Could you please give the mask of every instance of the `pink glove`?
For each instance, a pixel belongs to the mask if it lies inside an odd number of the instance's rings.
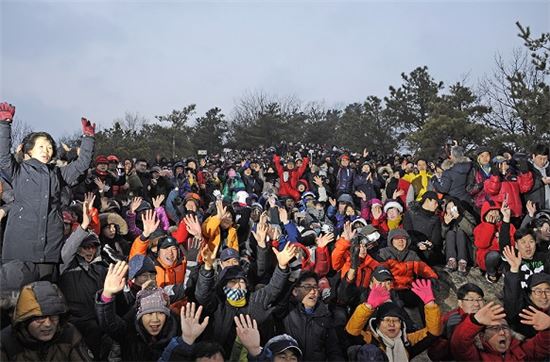
[[[420,297],[424,303],[424,304],[428,304],[430,302],[434,301],[435,299],[431,286],[431,281],[429,280],[425,280],[420,279],[413,281],[411,290]]]
[[[82,117],[81,120],[82,125],[83,135],[93,137],[95,134],[95,123],[93,124],[88,120],[86,118]]]
[[[380,285],[377,285],[372,288],[367,299],[366,303],[372,307],[374,309],[389,300],[391,300],[389,293],[387,289]]]
[[[15,112],[15,108],[13,105],[6,103],[8,102],[2,102],[4,103],[0,103],[0,121],[4,121],[11,122],[13,119]]]

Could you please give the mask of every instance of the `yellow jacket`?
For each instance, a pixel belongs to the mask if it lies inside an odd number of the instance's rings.
[[[221,220],[215,214],[206,219],[203,224],[202,228],[202,232],[207,244],[212,251],[219,245],[221,240],[220,223]],[[227,243],[227,247],[232,248],[238,251],[239,247],[236,228],[232,226],[228,230]]]
[[[426,325],[424,328],[407,334],[407,339],[411,345],[415,345],[427,337],[429,333],[434,336],[440,336],[442,331],[442,326],[440,325],[441,311],[438,305],[434,303],[424,305]],[[345,328],[348,333],[355,336],[362,335],[366,344],[372,343],[373,337],[370,329],[364,330],[365,326],[370,318],[374,313],[374,311],[367,307],[365,303],[361,303],[355,310],[348,322]],[[381,345],[382,349],[384,348],[383,343]]]

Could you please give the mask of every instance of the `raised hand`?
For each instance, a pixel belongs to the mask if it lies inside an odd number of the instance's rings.
[[[508,196],[506,193],[504,201],[502,204],[500,211],[503,216],[503,222],[508,223],[510,222],[511,214],[511,210],[508,204]]]
[[[221,220],[225,214],[227,210],[227,209],[223,204],[222,200],[218,200],[215,202],[216,208],[216,212],[217,210],[216,217],[217,217]]]
[[[386,302],[391,300],[389,292],[386,288],[381,285],[375,285],[371,290],[368,296],[366,303],[371,309],[375,309],[382,304]]]
[[[317,247],[321,248],[325,247],[333,241],[334,241],[334,237],[335,238],[333,233],[329,233],[320,236],[316,238],[316,243]]]
[[[201,256],[204,263],[205,267],[206,270],[210,270],[212,269],[217,256],[219,245],[220,244],[216,245],[215,249],[213,251],[209,248],[208,244],[206,244],[201,251]]]
[[[197,310],[194,302],[193,302],[181,307],[180,313],[181,321],[182,340],[189,345],[192,345],[197,338],[203,333],[207,326],[209,321],[209,316],[205,317],[202,323],[200,323],[200,318],[204,307],[199,306]]]
[[[393,194],[392,197],[392,199],[397,199],[404,194],[404,191],[399,189],[399,190],[396,189]]]
[[[526,325],[530,325],[537,331],[542,331],[550,328],[550,315],[537,309],[533,306],[529,306],[529,308],[522,309],[522,312],[518,314],[521,318],[521,323]]]
[[[131,202],[130,205],[130,213],[134,214],[141,204],[143,200],[142,197],[134,197]]]
[[[93,124],[88,120],[86,118],[82,117],[81,120],[82,127],[82,131],[84,136],[88,136],[92,137],[95,136],[95,129],[96,125],[94,122]]]
[[[187,246],[183,251],[185,257],[188,262],[191,261],[196,262],[201,248],[201,240],[195,237],[187,240]]]
[[[537,210],[536,203],[530,200],[528,200],[526,204],[526,208],[529,216],[532,218],[533,218]]]
[[[286,269],[291,259],[292,259],[296,256],[297,250],[296,246],[294,246],[289,243],[287,243],[282,251],[279,252],[276,248],[272,248],[272,249],[275,254],[278,261],[279,268],[284,270],[285,269]]]
[[[0,121],[11,122],[13,121],[13,119],[15,112],[15,106],[12,105],[6,102],[2,102],[4,103],[0,103]]]
[[[266,248],[266,240],[268,229],[268,225],[264,223],[258,223],[256,229],[256,231],[252,231],[252,233],[257,243],[258,247],[262,248],[262,249]]]
[[[323,187],[323,181],[321,177],[317,175],[313,177],[313,183],[319,187]]]
[[[475,313],[474,317],[477,322],[485,326],[498,325],[502,322],[499,322],[506,317],[504,309],[501,305],[495,304],[495,302],[489,302],[477,312]]]
[[[349,221],[344,224],[343,231],[341,235],[345,240],[351,241],[355,236],[357,232],[357,231],[352,229],[351,223]]]
[[[162,194],[152,199],[153,206],[155,209],[160,207],[165,198],[166,197]]]
[[[411,290],[421,298],[425,305],[426,304],[427,304],[434,301],[435,299],[431,285],[431,280],[426,280],[418,279],[413,281]]]
[[[187,231],[196,238],[202,239],[202,230],[201,225],[196,215],[187,214],[184,218],[184,223],[185,221]]]
[[[334,198],[329,198],[329,202],[332,207],[336,207],[337,202],[336,201]]]
[[[365,193],[363,191],[359,190],[357,191],[355,191],[355,195],[364,201],[366,201],[367,198]]]
[[[254,356],[258,356],[261,352],[260,343],[260,333],[258,329],[257,322],[248,315],[239,314],[239,316],[235,316],[234,319],[236,327],[236,332],[239,339],[243,345],[248,351],[250,355]]]
[[[147,209],[143,215],[142,214],[143,231],[142,233],[143,237],[147,239],[158,227],[160,223],[160,221],[157,217],[157,215],[155,211],[151,209],[148,210]]]
[[[99,191],[102,192],[105,190],[106,183],[104,181],[97,177],[95,177],[94,180],[94,182],[97,186]]]
[[[82,219],[81,228],[86,231],[90,223],[90,218],[89,211],[90,205],[88,200],[85,200],[82,205]]]
[[[286,209],[287,208],[281,207],[278,208],[279,214],[279,218],[280,220],[283,224],[284,225],[288,224],[289,220],[288,217],[288,213]]]
[[[119,261],[115,264],[110,264],[105,278],[103,290],[102,295],[107,298],[112,298],[114,294],[120,292],[124,287],[126,281],[125,277],[128,270],[128,264],[124,261]]]
[[[515,252],[515,248],[509,245],[505,246],[503,250],[503,254],[506,260],[510,266],[510,272],[515,273],[519,272],[519,269],[521,265],[522,259],[521,253],[518,249],[517,255]]]

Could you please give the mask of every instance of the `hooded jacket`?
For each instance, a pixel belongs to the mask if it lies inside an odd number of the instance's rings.
[[[279,196],[286,196],[291,197],[297,202],[300,198],[300,194],[297,190],[298,182],[308,167],[309,161],[309,157],[304,157],[302,164],[298,169],[294,169],[289,172],[288,179],[285,180],[284,173],[285,171],[281,163],[281,159],[279,155],[275,154],[273,160],[277,173],[279,177],[279,183],[280,183],[278,192]]]
[[[550,355],[550,329],[537,333],[535,337],[526,340],[522,342],[513,337],[510,345],[505,354],[501,354],[493,349],[489,344],[483,341],[480,349],[476,344],[476,337],[485,327],[475,323],[472,315],[463,320],[455,329],[452,335],[451,342],[451,351],[455,360],[466,361],[503,361],[508,362],[542,360]]]
[[[533,178],[531,172],[522,173],[515,175],[510,169],[505,176],[500,176],[493,175],[484,182],[484,189],[492,198],[500,203],[504,201],[505,197],[508,196],[508,204],[512,213],[512,217],[521,217],[523,213],[523,209],[521,195],[529,191],[533,185]]]
[[[81,335],[74,326],[66,321],[67,307],[62,294],[57,286],[49,282],[42,281],[29,284],[22,289],[13,314],[12,325],[3,329],[1,333],[1,361],[92,361],[91,357]],[[42,342],[35,339],[31,336],[27,329],[28,322],[35,317],[47,316],[60,315],[58,327],[54,336],[49,342]]]
[[[346,278],[347,273],[351,267],[351,255],[350,250],[352,242],[342,237],[337,241],[331,256],[332,260],[333,269],[340,272],[342,279]],[[374,270],[380,263],[373,258],[368,253],[366,257],[362,262],[356,271],[355,284],[358,288],[368,288],[370,283],[371,275]]]
[[[481,211],[481,223],[474,228],[474,243],[477,249],[476,252],[476,263],[482,270],[486,271],[485,256],[491,251],[495,251],[500,252],[500,247],[498,235],[501,231],[503,223],[499,222],[495,224],[489,223],[485,221],[486,214],[491,210],[500,210],[500,204],[491,201],[486,201],[483,205]],[[513,247],[515,244],[514,234],[515,232],[515,227],[510,224],[509,226],[510,242]]]
[[[471,169],[472,165],[470,161],[467,157],[461,157],[454,161],[446,160],[442,165],[444,171],[440,179],[436,177],[432,177],[431,182],[436,191],[443,194],[449,195],[467,203],[471,203],[471,197],[467,191],[466,191],[468,175]]]
[[[379,255],[380,258],[389,269],[394,277],[394,289],[410,289],[412,285],[413,280],[420,277],[425,278],[433,278],[438,279],[438,275],[433,270],[433,269],[420,259],[416,252],[409,250],[411,241],[409,237],[407,240],[407,245],[403,251],[400,251],[395,248],[390,239],[388,242],[389,246],[380,250]]]
[[[58,167],[52,164],[45,164],[33,158],[17,163],[10,152],[11,142],[11,124],[4,122],[0,122],[0,168],[8,178],[13,187],[15,199],[7,221],[2,252],[2,261],[7,261],[15,259],[37,263],[58,263],[63,242],[63,222],[60,208],[61,204],[61,191],[66,186],[71,186],[77,181],[78,177],[86,172],[90,164],[95,142],[95,138],[84,136],[82,140],[78,159],[62,167]]]

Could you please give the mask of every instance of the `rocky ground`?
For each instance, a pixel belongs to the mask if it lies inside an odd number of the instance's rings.
[[[440,278],[438,284],[434,289],[437,302],[444,313],[457,307],[457,303],[456,290],[462,285],[469,282],[476,284],[482,288],[485,294],[486,301],[496,301],[502,303],[503,282],[501,277],[498,283],[492,284],[486,281],[485,277],[478,268],[471,269],[466,277],[462,277],[457,273],[449,273],[440,267],[434,267]],[[422,353],[411,361],[418,362],[426,362],[430,361],[426,353]],[[409,311],[413,317],[414,317],[414,311]]]

